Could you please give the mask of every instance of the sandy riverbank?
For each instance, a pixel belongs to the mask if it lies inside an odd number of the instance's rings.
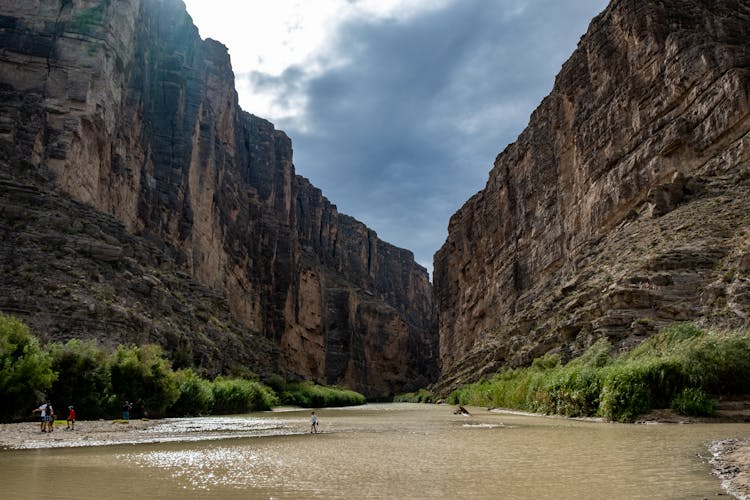
[[[66,430],[65,425],[58,425],[52,433],[41,433],[39,424],[34,422],[5,424],[0,424],[0,449],[29,449],[98,446],[166,442],[212,440],[267,435],[282,435],[299,434],[306,430],[306,418],[294,419],[255,418],[226,416],[222,417],[173,418],[150,420],[131,420],[127,422],[106,420],[76,422],[74,430]]]
[[[34,422],[17,423],[0,425],[0,448],[7,449],[24,449],[85,446],[97,446],[122,443],[141,442],[150,435],[143,431],[155,428],[159,420],[132,420],[127,423],[118,423],[117,421],[99,420],[76,422],[74,431],[66,430],[65,425],[58,425],[52,433],[41,432],[39,424]]]

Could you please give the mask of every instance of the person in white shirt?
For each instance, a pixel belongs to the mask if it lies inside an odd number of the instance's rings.
[[[47,409],[48,403],[42,403],[39,407],[33,410],[32,413],[40,413],[41,421],[40,428],[41,432],[46,432],[47,414]]]
[[[318,431],[318,419],[314,411],[312,412],[311,413],[311,433],[317,433]]]

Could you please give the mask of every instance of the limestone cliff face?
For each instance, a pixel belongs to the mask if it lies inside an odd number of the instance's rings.
[[[451,218],[448,239],[435,256],[434,282],[439,321],[443,389],[507,366],[521,365],[546,352],[559,352],[565,360],[581,352],[597,338],[607,335],[620,349],[632,346],[661,326],[676,320],[701,320],[729,325],[746,324],[750,315],[748,184],[750,169],[750,6],[745,0],[672,0],[658,1],[615,0],[593,22],[574,53],[563,66],[550,93],[531,116],[528,127],[496,159],[485,188],[473,197]]]
[[[0,0],[0,149],[3,154],[2,169],[5,174],[46,188],[53,186],[80,202],[119,219],[129,233],[163,242],[175,250],[175,263],[198,282],[223,295],[234,318],[280,347],[279,367],[292,375],[345,385],[375,396],[422,386],[437,374],[437,344],[431,290],[426,270],[414,263],[412,254],[380,241],[372,230],[339,212],[312,184],[295,174],[290,139],[268,122],[239,109],[227,48],[213,40],[202,40],[180,0],[68,0],[19,2]]]

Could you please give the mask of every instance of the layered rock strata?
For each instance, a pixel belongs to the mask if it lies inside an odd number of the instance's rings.
[[[290,139],[267,121],[243,112],[238,105],[227,48],[214,40],[203,40],[179,0],[66,0],[21,2],[0,0],[0,145],[3,172],[14,182],[55,189],[121,222],[128,233],[159,242],[174,250],[174,263],[197,282],[225,298],[232,316],[247,329],[271,341],[279,349],[278,368],[290,375],[344,385],[376,396],[418,387],[437,375],[437,343],[431,290],[426,270],[416,264],[411,253],[380,241],[374,231],[339,212],[311,183],[295,174]]]
[[[434,283],[439,320],[442,378],[438,387],[445,390],[505,367],[522,365],[547,352],[558,353],[565,360],[580,353],[600,337],[608,337],[617,348],[626,350],[671,321],[696,320],[730,326],[746,325],[750,317],[750,49],[750,5],[742,0],[703,2],[687,0],[646,1],[615,0],[594,21],[556,78],[554,88],[532,115],[528,126],[496,159],[485,188],[470,199],[451,219],[448,238],[434,258]]]

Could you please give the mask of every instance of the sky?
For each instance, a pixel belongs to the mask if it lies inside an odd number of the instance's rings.
[[[532,112],[551,90],[555,77],[587,29],[590,21],[606,7],[607,0],[185,0],[187,8],[202,37],[217,39],[229,47],[241,108],[270,121],[292,139],[296,173],[308,178],[340,210],[373,228],[381,239],[414,252],[416,261],[432,273],[432,257],[446,239],[449,219],[473,194],[484,188],[495,157],[525,129]]]

